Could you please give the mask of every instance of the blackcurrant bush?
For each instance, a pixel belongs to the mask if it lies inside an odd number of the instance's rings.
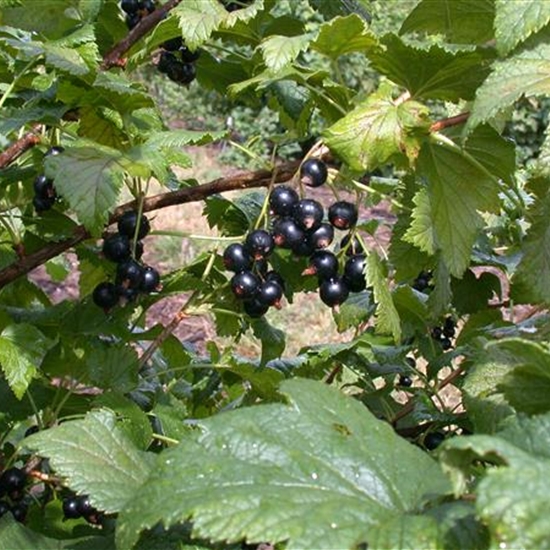
[[[150,232],[150,224],[148,218],[143,215],[139,219],[137,211],[132,210],[124,212],[118,221],[117,226],[119,233],[125,235],[131,239],[133,239],[137,229],[138,231],[138,239],[142,239]],[[138,228],[138,218],[139,220],[139,231]]]
[[[81,517],[81,514],[78,508],[78,497],[68,497],[63,500],[62,506],[63,514],[66,519],[76,519]]]
[[[427,450],[433,450],[440,446],[445,439],[445,434],[436,430],[435,432],[431,432],[425,435],[423,443]]]
[[[35,178],[33,186],[36,197],[43,199],[55,198],[55,190],[53,186],[53,180],[49,179],[44,175],[40,175]]]
[[[270,255],[275,245],[274,240],[270,233],[260,228],[249,233],[246,237],[244,246],[249,255],[255,260],[264,259]]]
[[[253,318],[258,318],[263,316],[269,310],[269,306],[261,302],[256,298],[252,298],[254,299],[247,300],[243,302],[243,308],[245,312],[248,315]]]
[[[406,375],[399,375],[398,385],[404,387],[411,387],[413,382],[411,377]]]
[[[349,295],[349,290],[346,284],[341,278],[336,277],[322,282],[319,289],[321,301],[330,307],[337,306],[345,302]]]
[[[131,254],[131,242],[128,236],[117,233],[110,236],[104,240],[102,250],[105,257],[112,262],[119,263],[130,258]]]
[[[167,51],[171,52],[178,51],[183,45],[183,41],[181,36],[177,36],[175,37],[170,39],[166,41],[162,44],[162,48]]]
[[[364,272],[366,263],[366,258],[364,254],[350,256],[344,265],[344,279],[351,292],[360,292],[366,289],[366,281]]]
[[[45,152],[44,156],[47,157],[52,156],[56,156],[60,154],[65,151],[64,147],[60,146],[52,146]]]
[[[182,61],[186,63],[192,63],[198,60],[201,54],[200,50],[196,50],[192,51],[186,45],[182,45],[179,49],[179,51]]]
[[[23,491],[27,477],[24,471],[16,467],[12,467],[4,471],[0,477],[0,494],[16,492]]]
[[[330,205],[328,212],[328,218],[331,224],[335,227],[342,230],[353,228],[357,224],[358,214],[357,207],[353,203],[346,201],[339,201]]]
[[[278,283],[284,291],[285,289],[285,282],[282,276],[277,272],[272,270],[267,272],[264,277],[265,281],[274,281]]]
[[[122,0],[120,5],[122,10],[126,13],[128,14],[132,14],[137,12],[139,8],[139,0]]]
[[[118,264],[116,274],[116,283],[127,288],[137,289],[141,286],[143,279],[143,266],[135,260],[129,259]]]
[[[231,288],[236,297],[244,300],[254,297],[260,286],[260,280],[255,274],[249,271],[244,271],[234,275],[231,280]]]
[[[302,242],[306,237],[305,233],[292,218],[283,218],[275,221],[272,232],[274,243],[278,246],[284,248],[292,248]]]
[[[99,307],[108,310],[117,305],[119,300],[119,295],[115,284],[108,282],[102,282],[96,286],[93,292],[92,298],[94,303]]]
[[[277,282],[273,280],[267,280],[262,283],[259,288],[256,298],[259,302],[268,306],[280,307],[280,302],[283,296],[283,289],[281,285]]]
[[[333,279],[337,276],[338,270],[338,260],[332,252],[323,250],[314,252],[311,256],[308,267],[301,273],[304,275],[317,275],[319,281]]]
[[[360,254],[364,254],[365,250],[363,246],[357,237],[353,237],[353,240],[351,240],[351,236],[348,234],[343,237],[340,243],[340,249],[345,251],[345,255],[350,256]]]
[[[141,292],[148,293],[154,292],[159,290],[161,286],[160,281],[160,275],[158,271],[154,268],[150,266],[144,266],[143,271],[143,276],[140,288],[139,289]]]
[[[22,523],[25,521],[28,509],[27,504],[23,503],[19,503],[12,505],[11,510],[12,515],[14,519],[18,522]]]
[[[321,224],[324,213],[322,205],[318,202],[312,199],[301,199],[293,206],[292,216],[294,220],[302,229],[309,230],[314,230]]]
[[[312,187],[318,187],[322,185],[326,182],[328,173],[326,164],[321,160],[312,158],[303,162],[300,168],[300,174],[301,182],[306,185]]]
[[[269,203],[271,214],[278,216],[291,216],[295,204],[299,201],[299,197],[295,190],[285,185],[279,185],[272,190],[269,196]]]
[[[4,500],[0,500],[0,517],[1,517],[11,510],[11,508],[9,504],[5,501]]]
[[[42,198],[34,195],[33,200],[33,206],[36,212],[40,213],[51,209],[55,202],[55,198]]]
[[[252,268],[253,261],[243,245],[239,243],[232,243],[224,250],[223,257],[223,262],[226,269],[230,271],[236,272],[246,271]]]
[[[307,233],[307,237],[310,244],[314,249],[323,249],[328,247],[332,243],[334,236],[334,229],[330,224],[326,223],[321,223],[317,228]]]

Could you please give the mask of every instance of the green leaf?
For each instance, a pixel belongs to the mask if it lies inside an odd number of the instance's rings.
[[[397,35],[389,34],[380,41],[385,49],[378,49],[367,54],[374,68],[409,91],[414,98],[437,99],[456,102],[460,99],[474,100],[475,92],[488,74],[484,57],[481,53],[469,51],[450,51],[438,45],[433,44],[428,48],[422,48],[404,43]]]
[[[469,264],[471,250],[480,229],[483,225],[483,221],[478,211],[483,210],[493,211],[498,204],[498,185],[496,180],[469,155],[456,146],[427,142],[421,151],[418,160],[418,174],[424,176],[428,181],[428,189],[435,242],[452,275],[460,277]]]
[[[61,425],[38,433],[26,439],[25,444],[42,456],[47,457],[58,475],[65,477],[69,486],[78,493],[89,494],[92,505],[108,513],[118,512],[136,493],[150,472],[150,461],[146,460],[147,456],[136,448],[116,425],[116,416],[108,410],[97,410],[88,413],[84,419],[66,422]]]
[[[120,152],[111,149],[96,147],[69,148],[62,155],[50,156],[46,163],[46,174],[54,180],[56,190],[70,205],[86,228],[95,235],[99,235],[107,222],[110,214],[115,208],[123,182],[124,171],[120,163],[122,159]]]
[[[355,14],[345,17],[336,17],[324,23],[320,26],[318,36],[311,44],[311,48],[335,60],[342,55],[348,54],[354,52],[364,52],[377,46],[377,40],[373,33],[368,30],[368,27],[363,18]]]
[[[337,326],[338,332],[343,332],[351,328],[355,328],[369,319],[374,312],[375,307],[372,301],[372,295],[369,291],[365,291],[358,293],[353,293],[337,310],[333,309],[333,316]]]
[[[454,438],[444,445],[440,455],[443,466],[452,474],[457,492],[462,491],[475,463],[482,461],[497,465],[488,469],[476,488],[476,509],[481,520],[488,526],[494,540],[498,540],[500,545],[512,548],[548,548],[550,544],[550,526],[547,518],[539,512],[545,507],[550,486],[550,414],[526,418],[516,417],[499,436],[475,436]]]
[[[419,32],[423,32],[435,34],[444,34],[450,42],[480,44],[487,42],[493,38],[493,23],[495,16],[494,0],[422,0],[411,12],[401,26],[400,34]]]
[[[404,240],[416,246],[422,251],[430,255],[435,254],[436,246],[434,230],[432,219],[432,208],[428,191],[426,188],[421,188],[413,198],[414,208],[411,216],[412,220],[410,225],[403,237]]]
[[[292,63],[301,52],[307,49],[311,40],[311,36],[305,34],[296,36],[271,36],[263,40],[259,47],[262,52],[263,58],[267,68],[275,73]]]
[[[505,108],[510,106],[518,99],[523,96],[528,97],[550,93],[550,44],[543,43],[533,49],[524,51],[503,61],[494,63],[494,70],[477,91],[475,101],[466,128],[470,130],[478,125],[493,118]]]
[[[356,14],[362,17],[365,21],[370,23],[372,18],[370,12],[370,5],[367,0],[344,0],[340,2],[335,2],[332,0],[309,0],[310,5],[324,16],[328,21],[340,15]]]
[[[391,519],[408,515],[419,507],[427,493],[440,494],[447,490],[447,483],[435,462],[425,454],[395,434],[390,426],[376,419],[364,406],[323,383],[300,379],[282,383],[282,390],[289,400],[289,405],[262,405],[225,413],[200,422],[200,429],[192,434],[177,447],[164,452],[146,484],[120,515],[117,530],[118,545],[122,548],[131,548],[141,531],[161,521],[166,527],[193,517],[193,535],[227,543],[240,540],[277,542],[286,540],[286,548],[344,549],[369,540],[370,532]]]
[[[92,382],[101,388],[107,390],[109,389],[123,393],[131,391],[137,386],[138,380],[138,371],[139,365],[137,353],[133,348],[123,344],[110,344],[102,342],[94,342],[94,345],[87,349],[85,355],[86,364],[89,370]]]
[[[376,327],[379,332],[392,334],[395,341],[399,342],[401,338],[401,328],[399,315],[393,301],[392,297],[384,271],[384,267],[377,253],[373,251],[367,256],[366,269],[366,278],[368,286],[372,286],[373,290],[374,300],[377,304],[376,315]]]
[[[152,149],[159,148],[180,148],[189,145],[203,145],[218,141],[227,137],[227,133],[222,131],[209,131],[211,130],[202,131],[179,129],[170,131],[156,132],[150,135],[144,145]]]
[[[39,330],[35,326],[24,323],[7,325],[0,334],[0,363],[5,376],[12,390],[18,399],[22,398],[33,378],[38,375],[38,370],[46,352],[55,343],[50,340]]]
[[[500,279],[493,273],[486,272],[482,273],[477,277],[471,270],[467,270],[462,278],[458,280],[454,279],[452,283],[453,294],[455,298],[453,304],[459,314],[470,314],[488,308],[488,302],[496,295],[501,295],[501,286]]]
[[[496,0],[495,5],[496,13],[494,27],[495,25],[495,36],[498,50],[503,55],[510,53],[517,45],[522,43],[533,34],[545,27],[550,21],[550,4],[547,2],[542,2],[538,0],[524,0],[521,2],[510,2],[506,0]]]
[[[371,95],[351,112],[323,132],[327,146],[354,170],[359,171],[372,170],[394,159],[400,160],[404,153],[409,161],[416,160],[420,147],[420,134],[426,132],[428,127],[427,120],[428,109],[416,101],[407,101],[397,104],[391,99],[391,89],[384,87],[377,92]]]
[[[282,354],[286,345],[286,334],[281,330],[274,327],[263,317],[262,318],[253,320],[251,323],[254,335],[261,341],[262,347],[260,365],[263,366],[270,360],[279,358]]]

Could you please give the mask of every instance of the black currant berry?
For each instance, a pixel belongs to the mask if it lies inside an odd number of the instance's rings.
[[[269,203],[271,214],[278,216],[291,216],[295,204],[299,201],[299,197],[295,190],[285,185],[279,185],[272,190],[269,196]]]
[[[106,238],[103,243],[102,251],[105,257],[112,262],[119,263],[130,258],[131,254],[131,242],[128,236],[117,233]]]
[[[116,284],[124,286],[125,288],[134,289],[140,288],[143,281],[144,271],[143,266],[133,259],[129,259],[118,264],[116,274]]]
[[[122,284],[116,284],[116,290],[119,298],[119,302],[122,306],[137,299],[140,290],[137,288],[131,288],[127,287]]]
[[[260,280],[255,274],[249,271],[244,271],[234,275],[231,280],[231,287],[233,292],[237,298],[244,299],[246,300],[254,297],[260,285]]]
[[[186,45],[182,45],[179,49],[179,52],[182,60],[186,63],[192,63],[198,60],[201,54],[200,50],[196,50],[192,51]]]
[[[441,432],[437,431],[435,432],[431,432],[425,435],[423,443],[427,450],[431,450],[435,449],[441,445],[445,439],[445,434]]]
[[[135,27],[137,26],[141,19],[140,15],[136,12],[137,13],[128,13],[126,16],[125,21],[128,29],[131,30]]]
[[[439,340],[442,338],[443,334],[442,328],[438,326],[432,328],[431,333],[432,338]]]
[[[11,510],[12,515],[14,519],[18,522],[22,523],[25,521],[28,509],[27,504],[23,503],[19,503],[12,505]]]
[[[45,152],[44,157],[55,156],[56,156],[60,154],[65,151],[64,147],[60,146],[52,146]]]
[[[160,56],[157,66],[157,70],[166,75],[173,65],[179,63],[179,62],[175,55],[169,51],[163,51]]]
[[[309,241],[306,236],[306,238],[292,246],[292,251],[296,256],[301,257],[308,257],[312,255],[315,251],[315,250]]]
[[[78,508],[78,497],[69,497],[64,499],[62,505],[63,514],[66,519],[77,519],[81,517],[81,514]]]
[[[252,259],[243,245],[239,243],[233,243],[224,250],[223,257],[223,262],[226,269],[236,273],[249,270],[252,268],[253,261]]]
[[[11,510],[11,508],[9,504],[5,501],[4,500],[0,500],[0,517],[1,517]]]
[[[321,250],[322,251],[317,251],[311,255],[308,267],[302,272],[302,275],[317,275],[319,281],[333,279],[337,276],[338,270],[338,260],[332,252]]]
[[[133,239],[137,230],[138,220],[138,213],[132,209],[128,211],[124,212],[118,221],[117,226],[119,233]],[[142,215],[139,221],[138,239],[142,239],[150,232],[150,224],[148,219],[146,216]]]
[[[272,232],[274,243],[278,246],[284,248],[289,248],[291,249],[296,246],[306,238],[306,234],[305,233],[292,218],[283,218],[276,221],[273,227]]]
[[[334,229],[330,224],[326,223],[322,223],[317,228],[307,233],[308,243],[315,249],[323,249],[328,247],[332,243],[334,236]]]
[[[162,44],[162,48],[167,51],[172,52],[178,51],[183,45],[183,41],[181,36],[176,36],[175,38],[169,39]]]
[[[159,290],[161,286],[160,275],[158,271],[154,268],[150,266],[143,266],[143,276],[140,288],[139,289],[141,292],[148,293],[154,292]]]
[[[420,292],[423,292],[430,287],[430,281],[433,275],[429,272],[422,271],[416,278],[413,282],[412,288]]]
[[[0,477],[0,494],[10,493],[15,492],[19,492],[23,490],[25,485],[26,479],[26,475],[24,471],[16,467],[12,467],[4,471]]]
[[[318,187],[322,185],[326,182],[328,173],[326,164],[322,160],[312,158],[303,162],[300,169],[300,174],[301,182],[306,185],[312,187]]]
[[[40,213],[51,209],[55,202],[55,198],[42,198],[34,195],[33,200],[33,206],[36,212]]]
[[[269,306],[261,302],[256,298],[252,298],[254,299],[244,301],[243,306],[244,311],[252,318],[258,318],[263,316],[269,310]]]
[[[166,75],[173,81],[180,84],[189,84],[195,79],[196,75],[196,69],[194,64],[192,63],[177,62],[176,64],[170,66],[166,72]]]
[[[359,254],[364,254],[365,250],[363,246],[357,237],[354,237],[352,241],[349,234],[343,237],[340,243],[340,249],[345,251],[346,256],[351,256]]]
[[[113,283],[107,282],[102,282],[95,287],[92,297],[93,301],[97,306],[102,308],[108,310],[117,305],[119,300],[119,295],[116,287]]]
[[[149,14],[155,11],[156,7],[155,2],[154,0],[140,0],[139,3],[139,10],[141,10]]]
[[[40,175],[35,178],[33,186],[36,197],[43,199],[48,199],[55,198],[56,193],[53,184],[53,180],[49,179],[44,175]]]
[[[76,507],[81,516],[87,519],[91,516],[97,514],[97,510],[91,505],[88,495],[82,495],[77,497],[76,498]]]
[[[349,257],[344,266],[344,279],[351,292],[360,292],[366,289],[366,281],[364,273],[366,262],[366,256],[361,254],[362,255],[356,255]]]
[[[335,227],[342,230],[350,229],[356,225],[358,217],[357,207],[353,203],[346,201],[339,201],[330,205],[328,212],[328,218],[331,224]]]
[[[452,338],[454,337],[456,332],[455,327],[455,323],[452,317],[446,317],[444,321],[443,330],[443,334],[448,338]]]
[[[298,226],[305,230],[314,230],[321,224],[324,213],[322,205],[318,202],[312,199],[301,199],[293,207],[292,217]]]
[[[321,301],[330,307],[337,306],[345,302],[349,295],[349,290],[345,283],[341,278],[335,277],[335,278],[328,280],[322,282],[319,289]]]
[[[280,302],[283,296],[283,289],[281,285],[277,282],[273,280],[263,281],[258,291],[256,299],[261,303],[270,306],[280,307]]]
[[[136,243],[135,252],[134,256],[136,260],[140,260],[143,255],[144,249],[143,243],[141,241],[137,241]]]
[[[447,337],[445,337],[440,340],[440,342],[442,347],[444,351],[451,349],[452,347],[452,341]]]
[[[274,281],[278,283],[284,291],[285,289],[285,282],[283,278],[278,272],[274,271],[270,271],[265,274],[264,280],[265,278],[265,281]]]
[[[247,235],[244,246],[249,255],[256,260],[264,259],[270,255],[275,245],[274,240],[270,233],[262,229],[258,229],[251,232]]]
[[[406,375],[399,375],[398,385],[404,387],[411,387],[413,382],[411,377]]]
[[[123,11],[128,14],[132,14],[137,12],[139,8],[139,1],[137,0],[122,0],[120,6]]]

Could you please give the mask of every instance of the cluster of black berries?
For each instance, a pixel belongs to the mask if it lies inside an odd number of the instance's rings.
[[[303,271],[303,275],[317,275],[321,300],[331,308],[345,302],[350,292],[359,292],[365,289],[366,283],[364,276],[365,256],[359,242],[346,234],[340,245],[348,255],[342,274],[339,273],[339,261],[335,254],[327,250],[334,238],[334,229],[351,230],[356,225],[358,214],[356,206],[348,201],[336,201],[328,208],[328,223],[323,221],[325,213],[322,204],[312,199],[300,199],[295,190],[285,185],[274,188],[269,197],[270,212],[273,217],[271,231],[255,230],[248,235],[244,244],[232,244],[224,252],[224,263],[227,269],[236,273],[231,280],[231,287],[235,296],[244,300],[244,310],[251,316],[262,316],[271,305],[278,307],[284,291],[284,283],[279,274],[267,270],[266,260],[276,246],[291,250],[296,256],[309,257],[309,266]],[[327,180],[327,167],[321,160],[309,159],[302,164],[300,174],[302,183],[310,187],[318,187]]]
[[[100,283],[93,291],[93,300],[95,304],[107,311],[120,303],[124,304],[137,298],[139,293],[150,293],[160,289],[160,276],[157,270],[140,262],[143,251],[143,245],[141,241],[150,231],[149,220],[144,216],[139,217],[136,211],[127,211],[120,218],[118,222],[118,232],[106,238],[103,243],[102,252],[107,259],[117,264],[116,278],[115,283],[107,282]],[[132,242],[137,232],[137,240],[134,254],[132,254]]]
[[[129,30],[133,29],[140,21],[143,17],[153,12],[156,8],[154,0],[122,0],[120,5],[122,10],[126,13],[125,21]]]
[[[173,81],[180,84],[189,84],[195,79],[196,73],[195,62],[200,56],[200,50],[192,51],[184,44],[182,37],[177,37],[168,40],[162,44],[162,50],[157,67],[159,71],[167,76]]]
[[[432,272],[428,271],[422,271],[416,278],[413,283],[413,288],[419,292],[423,292],[431,287]]]
[[[33,206],[38,213],[51,209],[58,198],[52,180],[47,178],[43,173],[35,178],[33,188],[34,186],[34,191]],[[57,155],[63,152],[64,148],[60,146],[54,146],[47,150],[44,156],[45,157]]]
[[[0,517],[10,511],[16,521],[23,522],[25,519],[27,511],[27,504],[22,501],[24,494],[24,488],[26,483],[27,477],[26,473],[22,470],[16,467],[12,467],[4,471],[0,477]],[[8,502],[5,497],[9,498]]]
[[[76,519],[83,518],[91,524],[98,524],[102,518],[102,513],[92,506],[87,495],[78,496],[74,495],[64,498],[62,506],[63,512],[65,519]]]
[[[432,328],[431,334],[432,338],[440,342],[441,345],[444,350],[449,350],[452,346],[452,339],[455,335],[456,330],[454,318],[447,316],[444,321],[443,326],[436,326]]]

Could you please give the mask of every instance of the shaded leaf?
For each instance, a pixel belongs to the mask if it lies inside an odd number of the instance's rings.
[[[259,47],[263,55],[264,62],[270,71],[277,72],[294,61],[301,52],[308,48],[311,38],[309,35],[288,36],[281,36],[273,35],[263,40]]]
[[[274,327],[263,317],[262,318],[253,320],[251,326],[255,337],[261,341],[262,347],[260,365],[264,366],[270,360],[279,358],[282,354],[286,345],[286,334],[281,330]]]

